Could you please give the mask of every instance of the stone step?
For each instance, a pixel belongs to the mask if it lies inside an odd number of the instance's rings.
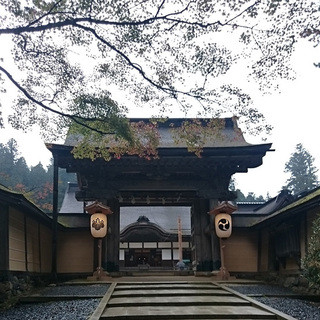
[[[219,287],[215,285],[208,283],[190,284],[192,283],[174,283],[176,284],[168,283],[140,283],[138,284],[118,284],[115,290],[136,290],[140,288],[157,289],[166,288],[166,289],[170,288],[173,289],[180,288],[187,289],[191,288],[196,289],[219,289]]]
[[[183,296],[181,295],[188,296],[204,296],[221,295],[228,296],[232,295],[232,294],[226,291],[219,289],[221,290],[213,289],[215,290],[211,290],[205,289],[207,290],[197,289],[187,289],[189,290],[181,289],[163,289],[159,290],[153,289],[149,289],[145,288],[147,289],[127,290],[115,290],[113,294],[114,297],[126,297],[131,298],[129,297],[146,296]]]
[[[180,306],[184,305],[188,306],[193,305],[223,305],[238,306],[251,305],[248,301],[236,297],[230,296],[187,296],[177,296],[176,297],[168,296],[164,297],[160,296],[149,296],[145,297],[137,296],[139,297],[121,298],[111,298],[108,303],[108,307],[120,306],[124,307],[133,306],[150,306],[154,305],[161,306]]]
[[[124,319],[131,320],[174,320],[178,319],[189,320],[199,319],[203,320],[216,319],[243,319],[250,320],[259,319],[263,320],[272,319],[293,319],[251,299],[237,293],[225,287],[213,282],[201,283],[197,282],[193,283],[184,282],[150,283],[116,283],[112,284],[111,288],[102,300],[103,300],[95,315],[91,320],[120,320]]]
[[[167,309],[162,306],[155,306],[143,307],[139,306],[135,307],[108,307],[103,313],[100,319],[111,319],[115,320],[126,319],[134,320],[155,319],[187,319],[185,318],[194,319],[277,319],[273,313],[255,307],[249,306],[240,307],[238,306],[228,306],[221,305],[217,306],[169,306]]]

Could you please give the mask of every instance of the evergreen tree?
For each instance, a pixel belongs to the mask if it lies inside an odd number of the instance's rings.
[[[314,188],[319,185],[319,182],[316,174],[318,170],[314,164],[314,159],[310,153],[305,149],[301,143],[296,145],[295,152],[291,154],[289,161],[285,165],[285,172],[290,173],[290,177],[287,181],[287,185],[283,188],[289,189],[294,195],[296,195],[304,191],[312,190]]]
[[[245,196],[243,192],[240,189],[236,188],[236,180],[233,178],[231,178],[229,185],[229,190],[232,191],[236,192],[237,196],[236,201],[241,202],[264,202],[265,200],[262,195],[258,196],[256,196],[254,192],[249,192],[247,196]]]
[[[41,209],[47,212],[52,211],[53,174],[53,167],[52,163],[46,168],[39,162],[36,166],[32,166],[29,170],[25,159],[19,154],[17,142],[13,139],[11,139],[5,144],[0,143],[0,183],[11,189],[22,193],[28,199],[35,204]],[[75,181],[75,174],[68,173],[64,170],[59,170],[59,206],[61,205],[65,191],[67,186],[67,182],[71,182]]]
[[[40,162],[35,166],[31,166],[29,177],[30,180],[29,183],[32,188],[36,188],[38,186],[42,185],[47,181],[49,177],[47,177],[47,172],[43,167],[43,166]]]
[[[15,162],[13,171],[12,172],[12,186],[14,186],[18,183],[22,183],[24,185],[28,185],[29,179],[29,174],[30,172],[25,159],[24,157],[21,157]]]
[[[241,202],[245,202],[246,200],[246,196],[241,192],[242,191],[238,189],[234,190],[236,191],[237,195],[236,201]]]
[[[254,192],[248,192],[247,198],[246,196],[244,200],[244,201],[253,202],[263,202],[265,201],[262,195],[258,196],[256,196]]]
[[[12,187],[19,182],[19,178],[17,174],[14,169],[17,163],[19,167],[19,170],[24,170],[21,168],[23,165],[23,161],[19,161],[19,156],[17,143],[15,139],[10,139],[5,145],[1,143],[0,146],[0,183],[5,185],[8,187]],[[24,160],[25,170],[27,167]]]

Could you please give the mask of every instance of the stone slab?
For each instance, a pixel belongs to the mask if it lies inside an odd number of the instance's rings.
[[[219,289],[221,290],[213,290],[191,289],[163,289],[159,290],[153,289],[144,288],[146,289],[132,290],[115,290],[113,294],[113,296],[126,296],[130,297],[135,296],[146,296],[150,295],[167,296],[188,295],[203,295],[201,296],[210,295],[232,295],[232,294],[226,291]]]
[[[188,283],[184,282],[162,283],[119,283],[114,286],[113,292],[109,292],[109,298],[105,300],[104,305],[100,309],[102,312],[99,318],[91,319],[92,320],[112,319],[117,320],[125,319],[132,320],[145,320],[149,319],[162,320],[175,320],[179,319],[183,320],[236,319],[244,319],[248,320],[259,319],[290,319],[294,319],[256,302],[249,298],[236,293],[230,289],[212,282],[202,283]]]
[[[144,284],[130,284],[132,285],[124,284],[118,284],[116,289],[119,290],[125,290],[123,289],[130,290],[135,290],[141,288],[159,289],[164,288],[182,288],[186,289],[190,288],[209,289],[215,289],[213,288],[219,289],[220,287],[210,283],[198,283],[200,284],[194,283],[174,283],[176,284],[170,283],[156,283],[152,284],[146,283],[142,283]]]
[[[262,316],[266,318],[273,319],[275,318],[273,313],[269,312],[250,306],[242,306],[244,307],[236,306],[192,306],[172,307],[164,308],[161,306],[156,306],[142,307],[136,306],[138,307],[107,307],[103,313],[101,318],[110,319],[119,317],[138,317],[142,319],[159,316],[163,317],[164,316],[170,318],[170,317],[174,318],[175,315],[185,315],[186,317],[195,316],[199,316],[202,320],[204,316],[216,316],[214,317],[220,316],[225,319],[229,316],[233,318],[232,316],[242,317],[244,319],[249,319],[250,317],[255,318],[255,316],[261,317]],[[246,316],[245,318],[242,316]]]
[[[217,305],[215,304],[224,305],[251,305],[248,301],[237,297],[231,296],[191,296],[163,297],[155,296],[151,297],[147,295],[146,297],[142,297],[118,298],[111,298],[108,303],[108,306],[115,306],[146,305],[178,305],[202,305],[200,304],[207,305]]]

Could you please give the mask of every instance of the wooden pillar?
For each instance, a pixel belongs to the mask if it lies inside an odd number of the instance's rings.
[[[179,257],[179,262],[182,262],[183,261],[183,257],[182,242],[182,231],[181,222],[181,218],[179,215],[178,220],[178,241]]]
[[[57,229],[58,221],[58,186],[59,170],[58,166],[57,155],[53,155],[54,159],[53,168],[53,200],[52,221],[52,263],[51,272],[54,280],[58,279],[57,278],[57,235],[58,227]]]
[[[113,200],[108,200],[106,204],[108,205],[113,213],[108,216],[108,225],[107,236],[103,240],[103,250],[102,265],[104,269],[108,272],[119,272],[119,253],[120,231],[120,209],[119,202],[115,199],[111,199]]]
[[[0,281],[5,280],[6,280],[7,274],[9,270],[9,206],[5,205],[1,204],[3,205],[0,205],[0,268],[1,274]]]
[[[212,256],[212,260],[213,270],[219,270],[221,266],[220,246],[220,241],[216,234],[215,230],[214,221],[214,215],[210,215],[210,230],[211,244]],[[210,200],[210,207],[209,205],[210,210],[211,210],[218,205],[218,200]]]
[[[206,229],[210,222],[210,218],[208,214],[209,209],[209,205],[208,200],[202,199],[195,199],[192,210],[192,235],[193,257],[193,266],[196,271],[212,271],[212,258],[211,239],[209,235],[205,233],[205,229]]]

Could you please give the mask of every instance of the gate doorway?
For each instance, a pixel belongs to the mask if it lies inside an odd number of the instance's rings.
[[[127,268],[146,268],[167,269],[174,269],[179,259],[178,219],[179,218],[181,222],[182,236],[181,246],[183,250],[183,258],[190,261],[191,253],[191,206],[129,206],[120,208],[120,226],[119,261],[120,269]]]
[[[236,195],[228,189],[231,176],[238,172],[247,172],[248,168],[254,168],[262,165],[262,159],[271,148],[271,144],[252,145],[247,143],[241,133],[234,118],[219,119],[218,133],[211,126],[211,119],[170,119],[158,122],[156,126],[159,134],[159,144],[156,158],[148,159],[135,155],[126,154],[119,158],[111,158],[109,162],[102,159],[94,161],[88,158],[82,159],[75,159],[72,152],[74,143],[79,137],[69,137],[65,145],[47,144],[48,149],[52,152],[54,159],[54,168],[53,233],[52,266],[53,274],[57,269],[58,175],[58,168],[65,168],[69,172],[76,172],[79,189],[76,194],[77,201],[93,201],[97,200],[109,206],[114,214],[108,215],[108,233],[104,239],[102,260],[103,268],[110,272],[117,272],[125,260],[127,250],[134,249],[149,249],[149,251],[133,251],[133,263],[146,262],[156,264],[150,249],[161,249],[161,266],[176,260],[176,248],[174,244],[175,240],[170,241],[171,248],[161,245],[167,241],[147,240],[157,242],[157,246],[150,248],[125,246],[121,248],[120,244],[130,242],[121,238],[120,217],[120,208],[131,205],[142,206],[155,205],[193,206],[191,240],[185,242],[192,243],[192,268],[197,271],[210,271],[214,267],[212,262],[215,258],[217,251],[213,249],[217,242],[210,235],[212,225],[207,215],[210,206],[220,200],[233,200]],[[176,134],[184,130],[186,124],[194,125],[195,121],[205,128],[204,132],[213,132],[204,136],[201,158],[191,152],[188,140],[182,139],[176,139]],[[154,125],[149,119],[128,119],[132,123],[143,122],[147,124]],[[162,237],[165,233],[149,225],[149,229]],[[104,149],[110,147],[106,145]]]

